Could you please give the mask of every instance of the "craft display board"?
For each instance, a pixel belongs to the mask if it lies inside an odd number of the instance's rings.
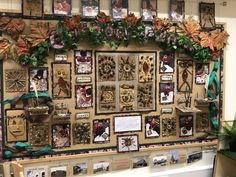
[[[188,56],[158,49],[155,45],[149,44],[142,45],[130,44],[128,48],[121,47],[115,51],[107,48],[92,48],[85,43],[80,44],[78,48],[59,55],[50,52],[48,63],[44,67],[30,68],[23,67],[11,60],[3,62],[4,99],[17,97],[21,94],[30,92],[39,96],[39,98],[29,99],[26,104],[19,101],[15,104],[5,104],[5,128],[4,146],[12,147],[16,141],[26,142],[32,146],[34,151],[50,144],[55,152],[71,152],[75,153],[80,151],[111,148],[116,149],[119,153],[123,152],[138,151],[141,146],[147,144],[170,143],[192,141],[201,136],[203,131],[208,131],[212,128],[209,119],[208,103],[199,105],[197,101],[206,98],[204,85],[207,77],[213,69],[213,62],[201,63],[195,63]],[[46,91],[53,101],[40,100],[40,94]],[[43,102],[45,107],[38,107]],[[40,111],[43,115],[37,116]],[[16,156],[25,156],[20,153]]]

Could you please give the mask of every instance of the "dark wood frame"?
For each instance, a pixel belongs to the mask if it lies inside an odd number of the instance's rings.
[[[92,50],[74,50],[74,66],[75,74],[92,74],[93,66],[93,54]],[[76,70],[77,66],[76,61],[76,52],[80,52],[83,51],[90,52],[91,56],[91,70],[92,71],[83,73],[81,72],[77,72],[77,68]]]
[[[85,16],[83,12],[83,1],[89,1],[87,0],[80,0],[81,6],[80,10],[81,8],[81,13],[84,19],[85,18],[95,18],[96,16],[97,15],[93,16],[92,15],[90,16]],[[98,6],[98,14],[100,11],[100,0],[94,0],[97,1],[98,5],[97,8]],[[94,6],[89,6],[92,7]]]
[[[196,65],[199,64],[207,65],[208,69],[208,75],[210,75],[210,64],[208,63],[195,63],[195,77],[194,81],[195,79],[195,84],[198,85],[204,85],[205,83],[206,82],[202,83],[197,83],[197,79],[196,81],[197,75],[196,74],[197,70]]]
[[[105,118],[103,119],[95,119],[93,120],[93,124],[91,126],[93,133],[94,131],[93,130],[94,126],[94,122],[96,121],[100,121],[99,122],[103,120],[109,121],[108,122],[109,132],[108,136],[109,134],[109,140],[107,141],[94,141],[95,137],[94,132],[92,135],[92,140],[93,138],[92,142],[96,144],[102,144],[109,143],[111,140],[110,141],[111,137],[111,125],[110,127],[111,123],[111,122],[109,118]]]
[[[49,79],[48,73],[49,75],[48,68],[49,67],[30,67],[28,71],[29,76],[28,77],[28,90],[29,92],[33,92],[35,90],[30,90],[30,82],[31,84],[30,79],[30,75],[31,77],[30,73],[32,70],[43,69],[45,71],[46,69],[47,76],[46,81],[47,79],[47,89],[45,90],[38,90],[39,92],[42,91],[48,91],[49,86],[48,77]]]
[[[187,114],[185,115],[180,115],[179,118],[179,137],[189,137],[194,135],[194,120],[193,115],[189,115]],[[183,125],[181,125],[181,119],[185,119],[188,118],[191,117],[192,118],[191,121],[192,134],[190,135],[184,135],[181,133],[181,129]]]
[[[145,134],[145,138],[148,139],[157,138],[161,136],[161,123],[160,116],[158,115],[155,115],[151,116],[145,116],[144,122],[145,126],[144,124],[145,128],[145,133],[144,131]],[[146,126],[147,122],[145,121],[149,118],[155,118],[159,119],[159,136],[154,136],[148,137],[146,133],[147,131]]]
[[[174,22],[183,21],[185,17],[185,1],[183,0],[170,0],[169,3],[169,18]],[[172,15],[171,15],[173,11],[172,12],[172,7],[175,3],[177,6],[178,11],[180,7],[183,17],[183,19],[179,20],[172,17]],[[180,13],[178,12],[178,14],[182,14]]]
[[[60,16],[64,16],[71,15],[72,5],[72,0],[65,0],[70,4],[70,8],[68,12],[69,13],[64,14],[60,13],[55,13],[55,11],[54,4],[56,0],[52,0],[52,9],[53,15]]]
[[[23,10],[25,10],[24,6],[26,5],[26,2],[24,2],[28,0],[22,0],[22,13],[23,17],[33,17],[38,18],[43,17],[44,13],[44,0],[39,0],[41,5],[41,15],[25,15],[25,11]],[[35,9],[32,9],[33,12]],[[33,1],[32,3],[34,3]]]
[[[156,7],[155,11],[150,10],[152,9],[147,9],[145,10],[151,11],[152,15],[152,18],[150,19],[144,19],[143,12],[144,8],[143,7],[143,2],[148,0],[141,0],[141,7],[140,14],[144,22],[145,21],[152,21],[153,19],[153,17],[157,17],[157,0],[152,0],[155,1],[156,4],[155,9]]]
[[[91,97],[91,105],[88,107],[78,107],[77,102],[77,93],[76,93],[79,86],[91,86],[91,88],[93,91],[93,85],[91,84],[78,84],[76,85],[75,86],[75,109],[83,109],[92,108],[93,106],[93,92],[92,92]]]
[[[175,83],[173,82],[160,82],[159,85],[159,104],[161,105],[174,104],[175,92]],[[161,103],[161,85],[164,84],[168,84],[168,83],[172,85],[173,85],[173,90],[170,91],[173,91],[173,101],[171,102],[165,103]]]
[[[51,136],[51,144],[54,149],[59,149],[69,147],[71,146],[71,124],[69,123],[59,123],[57,124],[52,124],[51,127],[51,133],[52,131]],[[54,133],[53,135],[54,126],[62,126],[65,125],[67,126],[68,124],[69,128],[69,137],[68,135],[69,139],[69,145],[68,146],[58,147],[54,146],[53,143],[54,142],[55,142],[53,139],[53,137]]]
[[[114,8],[112,4],[114,3],[112,2],[116,0],[112,0],[110,1],[111,3],[111,15],[114,20],[120,20],[124,18],[118,18],[114,17],[113,13],[114,9],[113,11]],[[127,12],[126,17],[128,15],[129,11],[129,7],[128,0],[118,0],[123,2],[121,2],[122,4],[122,6],[124,2],[127,3]],[[122,7],[121,9],[123,9],[123,6]]]
[[[199,14],[200,24],[202,28],[208,30],[212,30],[216,28],[215,15],[215,3],[211,3],[201,2],[199,4]],[[208,16],[210,17],[208,19],[209,21],[212,25],[210,26],[205,26],[204,23],[206,23],[203,17],[204,17],[203,13],[204,13],[206,7],[210,9],[207,10],[211,10],[213,11],[211,15],[213,15],[213,17]],[[210,15],[209,13],[208,15]],[[212,20],[214,21],[211,21]]]
[[[117,135],[117,151],[118,153],[133,152],[139,151],[139,135],[137,134],[131,134],[127,135]],[[119,146],[119,142],[120,138],[125,137],[132,137],[133,136],[137,137],[137,143],[136,141],[137,145],[137,149],[133,150],[124,151],[120,151]]]
[[[175,53],[171,51],[160,51],[159,54],[159,74],[174,74],[175,70]],[[169,58],[172,54],[173,56],[174,57],[170,59],[171,61],[172,63],[173,61],[173,72],[162,72],[161,69],[161,63],[163,55],[168,55]]]

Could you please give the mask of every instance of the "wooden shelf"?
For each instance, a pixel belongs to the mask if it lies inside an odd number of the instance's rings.
[[[192,113],[203,112],[201,110],[195,107],[176,107],[176,109],[182,113]]]

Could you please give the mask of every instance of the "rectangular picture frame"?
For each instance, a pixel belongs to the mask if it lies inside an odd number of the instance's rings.
[[[193,119],[193,115],[180,115],[179,118],[179,136],[182,137],[186,137],[193,136],[193,132],[194,132],[193,128],[195,127],[193,127],[194,123],[193,125],[194,120]]]
[[[47,167],[45,166],[40,166],[38,167],[28,167],[24,168],[24,173],[25,177],[45,177],[47,172]]]
[[[61,165],[59,166],[51,167],[50,170],[50,177],[60,177],[58,176],[63,177],[67,177],[68,172],[67,174],[68,166],[66,165]]]
[[[71,15],[71,10],[72,6],[71,8],[72,5],[71,0],[53,0],[52,6],[53,12],[54,15],[59,16]]]
[[[78,109],[82,109],[91,108],[93,103],[93,91],[92,84],[82,84],[80,85],[75,85],[75,96],[76,104],[75,108]]]
[[[158,115],[154,115],[156,116],[146,116],[145,119],[145,138],[156,138],[160,137],[160,116]]]
[[[174,22],[182,22],[184,20],[185,16],[185,1],[183,0],[170,0],[169,5],[169,15],[170,19]]]
[[[211,3],[201,2],[199,4],[199,12],[200,18],[199,16],[200,22],[200,24],[202,28],[207,30],[211,30],[216,28],[215,15],[215,3]]]
[[[29,68],[29,85],[28,83],[29,88],[29,92],[44,91],[48,91],[48,68],[46,67],[36,67],[32,68],[33,67]]]
[[[142,115],[124,115],[120,116],[115,116],[113,117],[114,129],[114,133],[119,133],[136,132],[141,132],[142,130]]]
[[[110,141],[110,119],[97,119],[93,120],[93,143],[109,143]]]
[[[195,63],[195,84],[200,85],[204,85],[209,75],[209,63]]]
[[[99,12],[100,8],[100,0],[81,0],[81,7],[82,17],[87,18],[95,18]]]
[[[60,99],[71,98],[71,93],[72,85],[71,80],[72,82],[71,69],[71,63],[69,62],[57,63],[59,62],[53,62],[51,63],[52,73],[52,98],[56,99]]]
[[[93,165],[93,174],[97,174],[109,172],[110,170],[110,162],[108,161],[97,161],[99,162],[94,162]]]
[[[39,18],[43,16],[44,6],[44,0],[28,1],[30,0],[22,0],[22,15],[26,17],[30,17]]]
[[[74,50],[74,62],[75,70],[75,74],[91,74],[92,72],[92,50]]]
[[[162,104],[173,104],[174,102],[174,82],[160,82],[159,85],[159,103]]]
[[[118,20],[124,19],[128,14],[128,0],[111,0],[111,15],[113,19]]]
[[[138,134],[132,134],[128,135],[117,135],[117,151],[118,153],[131,152],[139,151],[139,138]]]
[[[162,74],[172,74],[174,73],[175,65],[175,53],[170,51],[160,51],[159,56],[159,62],[160,60],[159,69],[159,73]]]
[[[52,147],[55,148],[63,148],[70,147],[71,143],[71,125],[68,123],[63,123],[61,124],[53,124],[51,130],[52,128]]]
[[[141,16],[144,22],[145,21],[152,21],[156,16],[157,18],[157,0],[141,0]]]

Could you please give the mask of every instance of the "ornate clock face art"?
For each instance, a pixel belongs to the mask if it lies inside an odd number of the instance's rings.
[[[26,90],[26,72],[25,70],[21,70],[14,69],[10,70],[5,70],[5,76],[6,88],[6,92],[25,92]]]

